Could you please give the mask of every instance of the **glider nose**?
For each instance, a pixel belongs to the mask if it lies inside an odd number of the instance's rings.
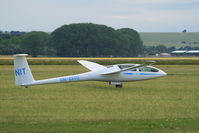
[[[162,71],[161,72],[162,76],[166,76],[168,74],[166,72]]]

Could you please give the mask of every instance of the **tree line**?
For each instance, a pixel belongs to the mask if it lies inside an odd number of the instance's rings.
[[[139,35],[135,30],[128,28],[124,28],[116,30],[110,27],[104,25],[100,25],[89,23],[82,23],[76,24],[64,25],[58,28],[51,33],[47,33],[42,31],[22,32],[19,31],[3,32],[0,31],[0,55],[11,55],[19,53],[26,53],[33,56],[47,56],[70,57],[130,57],[143,56],[154,55],[158,53],[162,53],[166,52],[169,53],[175,50],[195,50],[199,49],[199,47],[193,47],[187,46],[176,49],[175,47],[166,47],[165,45],[153,46],[143,46],[143,43]]]
[[[64,25],[58,28],[51,33],[48,33],[40,31],[34,31],[26,33],[24,32],[14,32],[6,33],[0,32],[0,55],[9,55],[19,53],[25,53],[29,54],[33,56],[48,56],[71,57],[130,57],[137,56],[142,54],[143,48],[143,44],[141,39],[138,33],[134,30],[129,28],[125,28],[116,30],[110,27],[103,25],[94,24],[90,23],[82,23],[76,24]]]

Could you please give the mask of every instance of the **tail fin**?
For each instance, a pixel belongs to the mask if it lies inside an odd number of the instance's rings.
[[[32,73],[30,69],[27,61],[25,56],[27,56],[27,54],[17,54],[15,55],[14,56],[14,67],[15,81],[17,86],[23,86],[23,84],[30,83],[34,81],[34,79],[32,75]]]

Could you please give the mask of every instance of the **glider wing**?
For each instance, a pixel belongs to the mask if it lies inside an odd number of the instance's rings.
[[[105,66],[92,62],[84,60],[78,60],[79,63],[88,69],[92,71],[95,71],[100,70],[106,68]]]

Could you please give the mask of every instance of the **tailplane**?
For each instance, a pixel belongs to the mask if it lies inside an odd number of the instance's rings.
[[[29,67],[28,63],[26,59],[27,54],[17,54],[15,55],[14,56],[14,69],[15,81],[17,86],[24,86],[24,84],[30,83],[35,81],[32,75],[32,73]]]

